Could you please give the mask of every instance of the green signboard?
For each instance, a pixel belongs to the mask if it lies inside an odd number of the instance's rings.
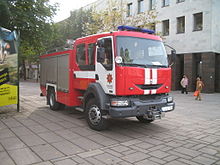
[[[7,29],[0,27],[0,106],[10,105],[13,104],[17,104],[19,103],[18,90],[19,86],[18,73],[18,44],[17,35],[15,31],[13,32]]]

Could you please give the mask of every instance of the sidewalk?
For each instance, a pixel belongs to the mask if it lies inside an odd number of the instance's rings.
[[[220,94],[203,94],[203,99],[201,102],[194,100],[192,93],[184,95],[177,91],[171,93],[175,97],[176,107],[175,111],[168,113],[165,118],[156,121],[150,124],[141,124],[135,118],[121,119],[111,119],[111,127],[105,131],[99,132],[89,129],[84,119],[83,114],[70,108],[60,111],[51,111],[45,102],[45,98],[39,96],[39,86],[37,83],[25,82],[21,82],[21,113],[16,113],[0,114],[0,165],[25,165],[29,164],[46,165],[92,164],[97,165],[110,164],[127,165],[131,164],[140,165],[158,165],[162,164],[171,165],[179,165],[188,164],[197,165],[220,164]]]

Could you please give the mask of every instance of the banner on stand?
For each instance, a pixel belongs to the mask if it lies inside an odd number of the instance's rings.
[[[14,30],[13,32],[7,29],[0,27],[0,106],[2,106],[14,104],[18,104],[19,97],[18,96],[19,81],[18,74],[18,41],[16,32]]]

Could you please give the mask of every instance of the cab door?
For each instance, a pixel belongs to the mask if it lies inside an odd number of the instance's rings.
[[[115,95],[115,70],[114,55],[113,38],[112,36],[110,37],[99,38],[97,42],[96,61],[97,61],[96,64],[95,69],[96,67],[96,82],[100,83],[100,84],[107,95],[108,94]]]

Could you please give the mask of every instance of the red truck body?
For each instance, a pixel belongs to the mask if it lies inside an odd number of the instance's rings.
[[[159,117],[163,116],[165,112],[174,110],[174,104],[172,99],[168,94],[171,89],[171,69],[167,63],[167,56],[164,52],[163,42],[162,44],[160,37],[148,33],[129,31],[117,31],[106,33],[93,35],[77,39],[74,43],[72,49],[43,55],[40,57],[41,65],[41,90],[43,95],[47,97],[48,103],[52,109],[56,109],[60,106],[53,107],[55,103],[59,105],[63,104],[69,106],[73,106],[80,107],[85,110],[89,120],[93,118],[102,121],[107,119],[103,116],[120,117],[125,117],[136,116],[140,121],[149,122]],[[105,128],[107,124],[98,124],[92,121],[88,121],[91,128],[98,130]],[[145,65],[145,58],[151,58],[151,63]],[[95,109],[91,104],[89,108],[87,103],[96,105],[101,111]],[[109,56],[105,63],[102,57]],[[92,100],[96,103],[89,103],[90,100]],[[49,94],[54,93],[54,98]],[[166,107],[163,111],[161,107]],[[96,117],[97,114],[102,117]]]

